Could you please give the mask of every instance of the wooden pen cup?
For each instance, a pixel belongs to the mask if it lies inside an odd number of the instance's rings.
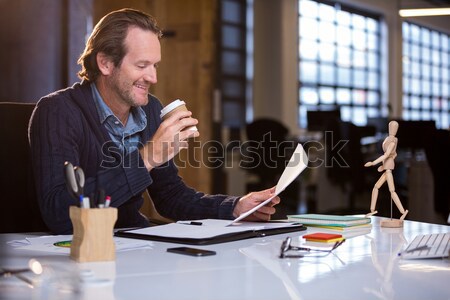
[[[70,208],[70,216],[73,226],[73,237],[70,252],[70,257],[78,262],[111,261],[115,260],[115,246],[113,238],[113,233],[114,225],[117,219],[117,208],[110,207],[106,208],[93,208],[89,209],[72,206]]]

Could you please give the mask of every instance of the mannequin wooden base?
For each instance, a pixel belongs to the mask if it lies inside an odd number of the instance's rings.
[[[392,228],[396,228],[403,227],[403,220],[393,219],[389,219],[391,220],[383,220],[380,222],[380,226],[383,227]]]

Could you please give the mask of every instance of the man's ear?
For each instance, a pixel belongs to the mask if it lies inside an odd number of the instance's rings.
[[[102,52],[98,52],[96,56],[97,64],[100,71],[103,75],[109,75],[112,73],[114,66],[113,62],[111,60],[107,55]]]

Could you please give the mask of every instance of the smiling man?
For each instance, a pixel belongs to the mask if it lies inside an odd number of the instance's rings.
[[[157,83],[157,66],[161,59],[160,31],[154,18],[143,12],[131,9],[123,9],[106,14],[96,25],[79,60],[82,69],[78,74],[82,81],[66,89],[55,92],[40,99],[31,119],[29,135],[39,206],[44,220],[52,232],[60,234],[73,232],[69,214],[69,207],[80,203],[72,197],[66,186],[63,165],[68,161],[84,170],[86,181],[83,195],[94,196],[100,187],[111,197],[111,206],[119,208],[116,227],[144,227],[150,225],[149,221],[138,212],[143,203],[142,193],[147,189],[161,215],[176,220],[210,218],[231,219],[250,209],[273,195],[274,189],[251,193],[242,197],[222,195],[208,195],[197,191],[185,185],[172,159],[180,150],[188,147],[187,138],[200,136],[198,131],[185,129],[198,123],[189,111],[178,111],[163,121],[160,117],[162,105],[149,91],[150,86]],[[269,205],[261,207],[246,220],[268,220],[275,211],[274,205],[281,200],[276,196]]]

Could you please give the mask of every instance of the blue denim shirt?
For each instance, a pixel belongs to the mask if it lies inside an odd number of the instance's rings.
[[[107,130],[112,140],[119,148],[121,153],[128,154],[138,149],[138,146],[141,141],[139,133],[143,131],[147,125],[147,121],[145,113],[141,107],[132,107],[130,115],[125,126],[122,123],[114,114],[110,108],[106,105],[94,83],[92,83],[91,87],[95,105],[100,119],[101,124],[103,124]]]

